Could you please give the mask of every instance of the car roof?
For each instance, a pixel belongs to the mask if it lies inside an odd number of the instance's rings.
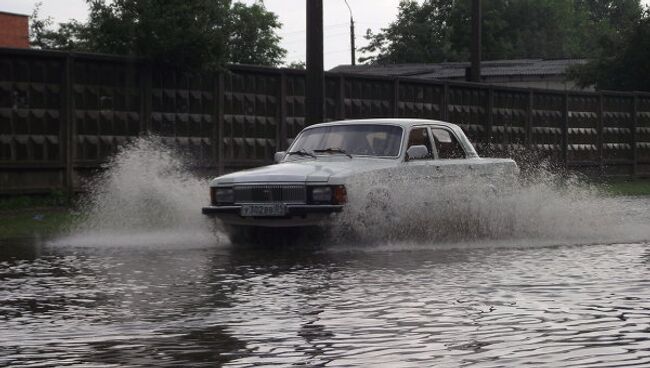
[[[325,126],[347,125],[356,124],[391,125],[395,125],[407,128],[417,125],[428,124],[434,124],[448,127],[453,129],[456,128],[460,128],[457,125],[437,120],[410,118],[382,118],[378,119],[365,119],[343,120],[334,121],[323,123],[315,124],[305,128],[306,129]]]

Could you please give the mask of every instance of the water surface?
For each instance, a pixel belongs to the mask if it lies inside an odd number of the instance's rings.
[[[647,243],[568,246],[462,246],[439,249],[426,244],[397,244],[359,247],[345,246],[267,249],[224,245],[196,246],[189,244],[141,247],[82,247],[11,241],[0,245],[0,366],[249,366],[272,365],[335,366],[474,366],[478,367],[549,366],[647,366],[650,362],[650,249]]]
[[[487,195],[475,181],[460,179],[448,187],[409,181],[391,187],[393,206],[388,217],[384,207],[372,212],[362,197],[384,178],[365,178],[349,183],[349,203],[324,243],[279,247],[232,246],[212,223],[199,213],[208,200],[207,180],[191,175],[174,153],[152,138],[141,138],[118,153],[89,187],[89,194],[79,206],[83,220],[62,237],[44,240],[0,240],[0,366],[23,367],[75,366],[82,367],[145,366],[173,367],[332,366],[391,367],[587,367],[650,366],[650,198],[607,198],[580,181],[572,182],[543,170],[496,195]]]

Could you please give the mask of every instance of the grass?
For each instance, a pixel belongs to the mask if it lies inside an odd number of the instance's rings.
[[[607,178],[598,183],[598,184],[605,192],[613,195],[626,196],[633,196],[650,195],[650,179],[638,179],[616,178]]]
[[[67,200],[62,193],[56,192],[48,195],[36,196],[14,196],[0,197],[0,239],[28,237],[43,236],[52,236],[61,232],[78,216],[69,205]]]
[[[38,209],[26,209],[15,211],[0,211],[0,239],[17,238],[45,236],[53,236],[62,232],[78,215],[71,210],[66,208],[42,208]]]
[[[10,211],[35,208],[44,208],[63,207],[67,206],[69,202],[62,192],[53,192],[53,193],[46,195],[16,196],[8,196],[0,197],[0,211]]]
[[[53,236],[62,232],[79,216],[68,203],[65,197],[60,192],[45,196],[34,196],[0,197],[0,239],[42,236]],[[640,179],[608,178],[595,183],[606,193],[618,196],[631,196],[650,195],[650,179]]]

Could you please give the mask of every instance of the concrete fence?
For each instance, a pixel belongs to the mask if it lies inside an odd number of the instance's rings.
[[[134,137],[151,132],[189,155],[196,170],[211,174],[270,163],[275,151],[285,149],[292,139],[305,125],[305,76],[304,71],[233,65],[218,73],[193,73],[163,68],[145,61],[105,55],[0,48],[0,194],[46,193],[55,190],[71,192],[80,188],[84,178],[92,175],[118,147]],[[327,73],[326,78],[326,120],[380,117],[406,117],[439,119],[459,124],[477,147],[480,153],[502,156],[523,153],[546,158],[570,168],[593,175],[650,176],[650,93],[571,92],[501,87],[477,84]]]

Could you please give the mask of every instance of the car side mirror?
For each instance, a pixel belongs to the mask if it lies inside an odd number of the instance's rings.
[[[406,154],[407,154],[407,159],[409,160],[422,159],[429,157],[429,152],[426,146],[424,145],[414,145],[410,147],[409,147]]]
[[[274,155],[274,162],[277,163],[281,162],[284,158],[286,154],[286,152],[284,151],[279,151],[281,152],[276,152]]]

